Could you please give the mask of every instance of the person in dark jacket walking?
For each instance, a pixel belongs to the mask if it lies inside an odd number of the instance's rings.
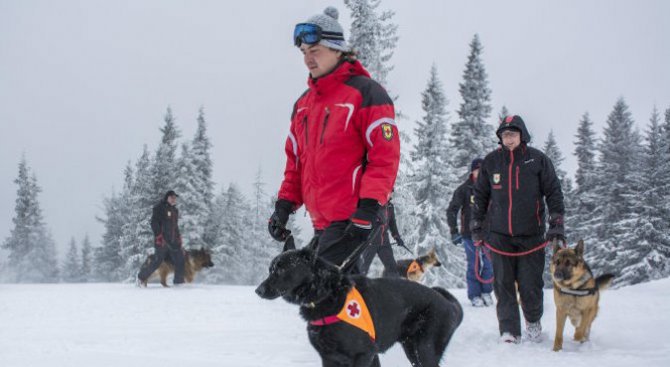
[[[154,206],[151,219],[151,226],[154,236],[154,254],[142,266],[137,277],[139,285],[145,286],[150,275],[160,266],[164,259],[168,257],[172,260],[175,269],[173,283],[175,285],[184,283],[184,275],[185,259],[184,252],[182,248],[182,238],[180,233],[178,224],[179,212],[176,206],[177,195],[174,191],[170,190],[165,195],[163,200]]]
[[[364,251],[362,256],[363,260],[361,267],[361,274],[367,274],[375,255],[378,255],[385,269],[385,273],[390,277],[399,277],[400,275],[397,268],[397,264],[395,260],[388,233],[390,232],[395,241],[398,246],[404,247],[404,242],[400,236],[397,226],[394,206],[390,198],[386,205],[381,209],[383,225],[380,232],[373,238],[369,247]]]
[[[350,50],[344,38],[342,26],[337,22],[338,10],[329,6],[323,13],[311,17],[304,23],[296,24],[294,31],[294,42],[303,54],[304,63],[309,71],[308,84],[309,88],[294,105],[288,137],[285,144],[286,162],[283,181],[278,192],[275,210],[268,223],[269,234],[276,240],[285,241],[290,233],[285,227],[290,214],[304,204],[313,222],[317,254],[326,261],[340,266],[381,224],[380,208],[387,203],[396,179],[400,156],[400,144],[393,103],[383,87],[371,79],[369,74]]]
[[[467,264],[466,278],[467,282],[468,296],[473,306],[478,307],[493,305],[493,300],[491,296],[493,289],[492,284],[480,281],[479,279],[486,280],[493,278],[493,271],[487,250],[483,249],[477,253],[471,236],[470,225],[470,220],[474,198],[473,186],[477,179],[483,159],[477,158],[471,162],[471,172],[467,180],[456,189],[447,210],[447,222],[450,228],[452,242],[456,245],[463,243],[465,249]],[[459,231],[457,218],[460,211],[460,231]],[[479,256],[477,270],[476,265],[476,256]]]
[[[496,131],[501,147],[485,156],[476,184],[471,226],[474,242],[485,241],[492,249],[493,265],[495,278],[494,285],[497,301],[497,314],[501,339],[506,342],[517,343],[521,341],[520,317],[516,294],[518,290],[526,323],[527,338],[538,342],[541,338],[541,319],[543,312],[543,275],[545,259],[544,244],[555,239],[564,241],[564,201],[560,183],[550,159],[540,151],[528,146],[531,139],[524,122],[519,116],[507,116],[501,120],[500,126]],[[549,230],[545,233],[545,201],[548,208]],[[483,224],[486,217],[490,228],[487,236]]]

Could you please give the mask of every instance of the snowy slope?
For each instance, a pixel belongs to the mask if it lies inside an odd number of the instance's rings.
[[[177,289],[163,289],[157,284],[141,290],[128,284],[36,285],[4,285],[0,286],[0,367],[49,366],[175,366],[317,366],[321,362],[307,340],[304,322],[299,318],[296,307],[279,300],[267,301],[258,298],[251,287],[193,285]],[[498,343],[494,308],[474,309],[464,303],[465,318],[446,352],[442,365],[461,366],[534,366],[589,366],[670,366],[670,279],[608,291],[602,297],[600,314],[594,323],[591,342],[579,346],[570,340],[573,328],[567,325],[563,352],[551,352],[554,328],[554,307],[551,292],[545,292],[544,342],[537,344],[506,345]],[[382,366],[409,366],[400,347],[396,346],[382,357]],[[453,291],[461,301],[465,300],[464,290]]]

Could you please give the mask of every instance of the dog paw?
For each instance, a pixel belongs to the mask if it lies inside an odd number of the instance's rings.
[[[554,345],[553,350],[554,352],[558,352],[558,351],[562,350],[562,346],[560,345]]]

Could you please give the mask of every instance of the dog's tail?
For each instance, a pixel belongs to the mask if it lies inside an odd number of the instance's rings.
[[[440,287],[432,287],[432,289],[441,294],[448,302],[454,306],[453,310],[454,314],[452,315],[457,322],[453,325],[459,326],[463,318],[463,310],[461,305],[459,301],[450,293],[446,290]]]
[[[597,289],[600,291],[607,289],[611,284],[614,277],[614,275],[612,274],[605,274],[598,276],[595,280]]]

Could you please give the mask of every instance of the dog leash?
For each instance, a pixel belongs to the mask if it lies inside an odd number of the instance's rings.
[[[482,250],[481,247],[483,246],[492,251],[500,255],[514,257],[518,257],[527,255],[535,252],[545,248],[551,241],[546,241],[531,249],[527,251],[516,253],[508,252],[497,249],[492,246],[488,243],[482,240],[474,243],[475,249],[475,275],[478,281],[484,284],[489,284],[493,282],[495,278],[493,276],[489,279],[484,279],[480,276],[479,272],[480,254]],[[489,261],[492,261],[491,256],[488,252],[484,252],[489,259]]]

